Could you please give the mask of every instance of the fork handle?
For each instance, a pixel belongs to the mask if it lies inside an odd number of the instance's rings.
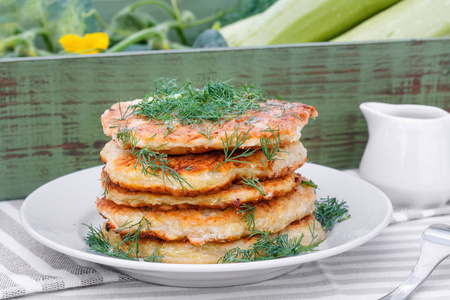
[[[380,300],[401,300],[406,299],[412,293],[425,281],[440,262],[450,255],[449,248],[448,246],[434,244],[428,241],[423,241],[421,248],[420,256],[412,272],[402,284],[390,293],[379,299]]]

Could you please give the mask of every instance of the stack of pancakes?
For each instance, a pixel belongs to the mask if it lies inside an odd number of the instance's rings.
[[[101,157],[105,165],[101,176],[105,192],[102,198],[97,200],[97,208],[100,214],[107,219],[104,231],[111,243],[120,242],[123,236],[134,229],[123,224],[136,224],[144,218],[149,222],[140,229],[139,257],[148,257],[156,250],[164,256],[163,263],[214,263],[232,248],[246,249],[259,237],[250,235],[256,231],[270,232],[272,236],[287,234],[290,238],[303,236],[302,244],[308,245],[311,241],[318,242],[326,238],[321,226],[313,217],[315,202],[314,188],[306,184],[307,179],[294,172],[306,162],[306,150],[299,140],[302,129],[310,118],[318,115],[314,107],[298,103],[270,100],[260,103],[260,110],[251,110],[233,119],[215,123],[185,124],[175,121],[171,123],[172,130],[168,131],[166,123],[138,114],[123,114],[141,100],[113,104],[101,117],[105,134],[112,138],[101,151]],[[142,166],[142,159],[156,159],[152,157],[139,156],[139,149],[152,149],[165,159],[157,168],[150,171]],[[248,216],[243,208],[253,210],[254,225],[250,225]],[[273,150],[276,155],[269,159],[266,150]],[[123,138],[124,130],[129,134],[128,139]],[[311,237],[311,228],[317,236]]]

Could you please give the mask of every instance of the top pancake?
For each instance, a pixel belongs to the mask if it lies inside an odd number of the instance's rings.
[[[194,153],[202,153],[207,151],[224,149],[224,141],[229,140],[229,146],[234,147],[237,139],[230,136],[234,133],[246,135],[247,139],[240,145],[240,149],[250,148],[261,149],[261,137],[272,140],[275,132],[275,138],[279,138],[279,147],[299,140],[302,128],[308,123],[309,118],[314,118],[318,115],[314,107],[303,104],[276,100],[269,100],[260,104],[261,111],[247,110],[245,114],[236,118],[218,123],[204,122],[200,124],[194,124],[186,125],[174,120],[170,126],[175,128],[168,131],[165,124],[157,120],[149,120],[148,117],[136,114],[128,114],[133,106],[143,100],[116,103],[101,116],[104,133],[112,138],[121,145],[116,133],[126,130],[131,130],[135,136],[135,147],[140,148],[148,147],[157,148],[159,152],[175,155]]]

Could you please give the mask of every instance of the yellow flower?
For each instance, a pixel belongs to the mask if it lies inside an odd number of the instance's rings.
[[[109,38],[107,34],[102,32],[97,33],[85,34],[83,38],[77,35],[69,34],[63,36],[59,41],[62,46],[66,52],[82,54],[91,54],[98,53],[102,50],[107,50],[109,43]]]

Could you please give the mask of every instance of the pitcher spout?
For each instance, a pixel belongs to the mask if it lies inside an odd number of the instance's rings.
[[[390,107],[392,104],[381,103],[375,102],[365,102],[360,105],[360,109],[362,113],[366,120],[368,126],[369,132],[372,127],[378,124],[385,123],[389,120],[390,113]]]

